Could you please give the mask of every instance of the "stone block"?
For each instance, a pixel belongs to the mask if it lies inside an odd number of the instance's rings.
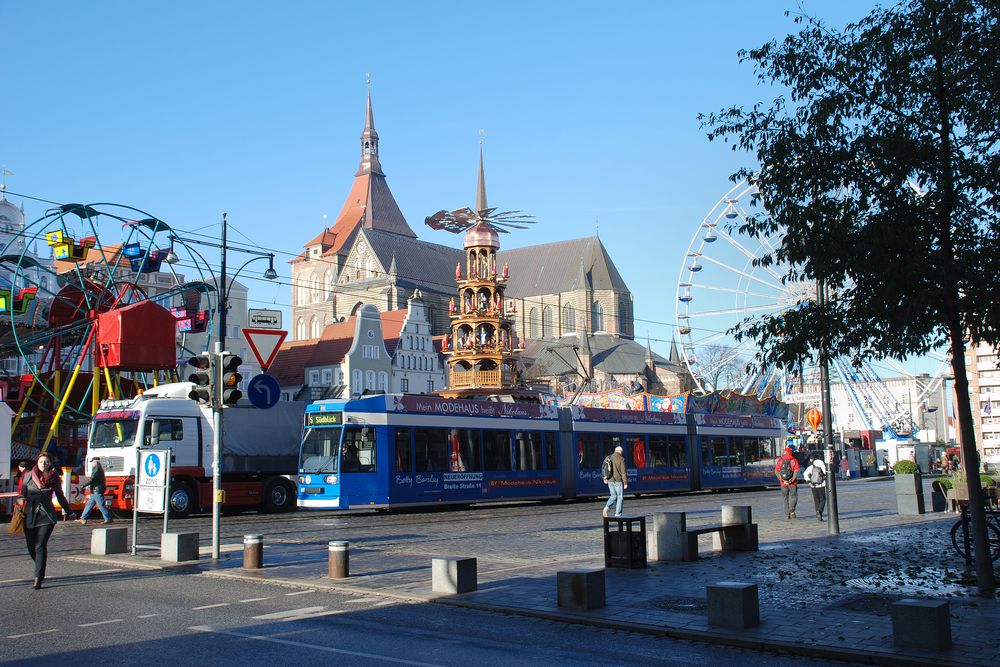
[[[652,520],[653,531],[647,534],[647,555],[650,560],[659,561],[678,561],[685,560],[684,556],[685,552],[684,539],[686,527],[686,514],[682,512],[654,512]]]
[[[917,495],[922,494],[922,476],[918,473],[910,474],[898,474],[894,475],[894,480],[895,490],[897,495]]]
[[[752,524],[752,506],[747,506],[721,505],[721,525],[746,524]]]
[[[899,649],[908,649],[913,648],[940,651],[952,647],[950,608],[949,600],[907,599],[892,604],[891,610],[893,633],[893,646]]]
[[[583,611],[605,607],[605,570],[601,569],[588,570],[582,569],[557,572],[557,606],[578,611]]]
[[[720,582],[707,586],[708,624],[710,625],[741,629],[754,627],[760,624],[758,588],[756,584],[737,582]]]
[[[446,594],[458,594],[470,592],[477,590],[477,559],[466,557],[440,557],[432,559],[432,592]]]
[[[896,495],[897,510],[899,515],[920,515],[925,513],[924,495],[900,495]]]
[[[127,541],[127,527],[116,527],[114,528],[98,528],[93,530],[91,534],[91,554],[96,555],[105,555],[123,553],[128,552]]]
[[[758,525],[754,524],[738,525],[733,525],[713,534],[713,550],[727,552],[734,551],[755,551],[759,548]]]
[[[181,562],[199,559],[199,532],[184,532],[170,533],[161,533],[161,560],[171,562]]]

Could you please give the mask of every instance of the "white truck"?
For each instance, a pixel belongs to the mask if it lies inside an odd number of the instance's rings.
[[[181,517],[211,508],[214,426],[212,409],[188,398],[193,383],[183,382],[160,385],[133,399],[104,401],[95,415],[88,442],[86,461],[99,457],[105,470],[109,508],[120,511],[131,510],[134,491],[134,470],[138,449],[172,450],[169,508],[173,516]],[[222,488],[224,492],[223,510],[228,512],[255,509],[265,512],[288,512],[296,506],[295,477],[305,406],[305,402],[278,402],[273,408],[264,410],[243,404],[222,409]]]

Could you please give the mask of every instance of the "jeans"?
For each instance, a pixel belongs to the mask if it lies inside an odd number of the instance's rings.
[[[811,489],[816,510],[816,514],[821,517],[824,511],[826,502],[826,487],[812,487]]]
[[[608,485],[610,494],[610,496],[606,504],[606,508],[610,509],[614,504],[615,508],[615,516],[621,515],[623,502],[624,482],[609,481]]]
[[[24,531],[28,552],[35,563],[34,573],[34,577],[40,580],[44,579],[47,559],[47,544],[55,525],[50,523],[31,528],[25,527]]]
[[[797,501],[797,485],[791,484],[793,485],[781,486],[781,490],[785,509],[786,517],[790,517],[791,514],[795,512]]]
[[[105,500],[103,494],[92,492],[89,497],[80,515],[80,518],[86,520],[91,509],[96,505],[105,521],[111,521],[111,516],[105,504]]]

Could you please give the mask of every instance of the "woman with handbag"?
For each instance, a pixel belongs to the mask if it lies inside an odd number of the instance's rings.
[[[24,531],[28,552],[35,562],[33,588],[40,589],[45,576],[47,556],[47,544],[58,519],[52,500],[53,493],[59,501],[63,514],[76,518],[62,490],[62,481],[59,472],[53,468],[47,455],[43,453],[39,456],[35,467],[24,475],[21,489],[24,511]]]

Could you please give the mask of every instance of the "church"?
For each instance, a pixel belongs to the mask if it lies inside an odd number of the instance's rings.
[[[673,352],[667,360],[634,341],[633,297],[597,234],[589,237],[499,251],[496,262],[509,267],[506,297],[514,303],[514,327],[524,346],[522,379],[547,385],[555,389],[583,384],[592,390],[641,383],[648,391],[677,393],[691,388],[682,365]],[[383,313],[405,309],[414,293],[421,294],[424,314],[433,335],[444,335],[450,328],[449,302],[456,296],[455,267],[464,261],[464,250],[420,240],[395,201],[382,166],[369,85],[363,130],[360,139],[361,159],[347,198],[332,225],[321,230],[290,263],[292,278],[292,312],[291,341],[298,343],[320,339],[328,325],[348,320],[369,304]],[[478,200],[485,201],[485,178],[481,152]]]

